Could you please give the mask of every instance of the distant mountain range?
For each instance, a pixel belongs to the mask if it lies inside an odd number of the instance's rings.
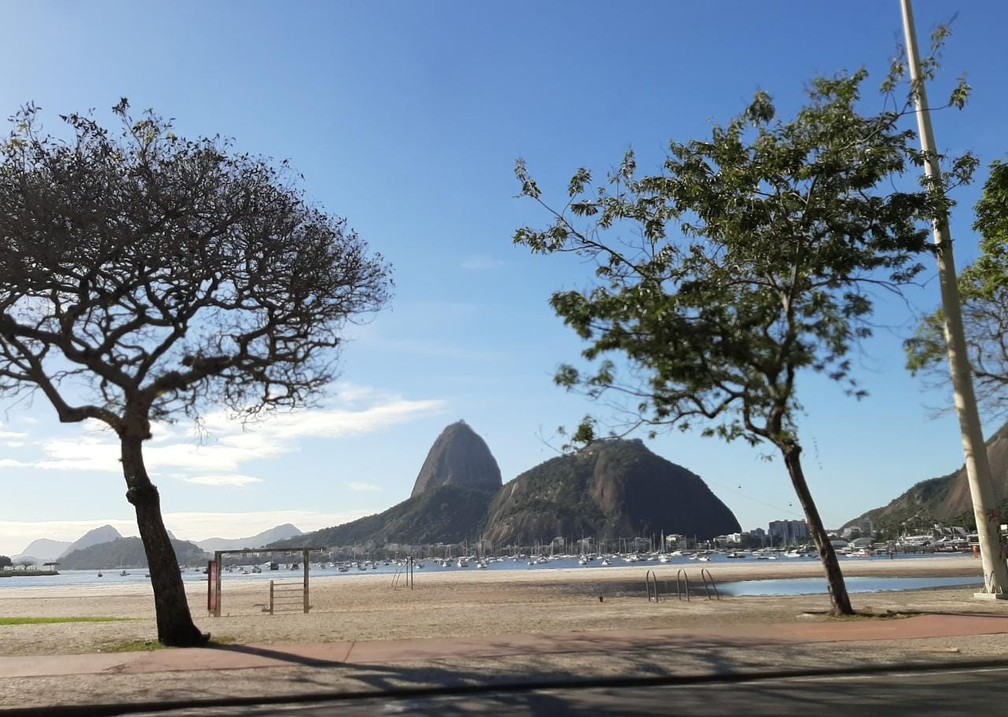
[[[133,568],[146,566],[146,559],[140,538],[124,538],[114,527],[107,525],[89,531],[72,543],[47,539],[34,540],[20,555],[12,556],[12,562],[31,560],[37,564],[58,561],[61,569],[100,569],[118,567],[129,567]],[[179,562],[183,564],[197,564],[206,560],[208,555],[217,550],[224,550],[262,547],[269,543],[303,534],[298,528],[288,523],[270,529],[249,537],[234,539],[212,538],[195,543],[178,539],[169,532]]]
[[[559,536],[604,538],[679,533],[703,539],[740,530],[735,516],[709,489],[699,476],[652,453],[641,441],[603,440],[573,454],[552,458],[503,485],[499,467],[485,441],[462,420],[445,428],[433,444],[419,472],[410,497],[380,513],[307,534],[288,523],[243,539],[212,538],[194,543],[173,539],[180,559],[201,562],[216,550],[302,545],[382,547],[390,542],[413,545],[488,540],[497,545],[546,543]],[[972,502],[964,467],[947,475],[922,481],[886,505],[869,511],[847,523],[895,534],[929,528],[935,522],[972,525]],[[37,564],[58,560],[64,569],[79,565],[84,569],[139,567],[146,563],[138,538],[124,538],[111,525],[90,530],[73,543],[44,538],[33,541],[13,561],[31,559]],[[1004,523],[1008,517],[1008,423],[987,441],[995,498]]]
[[[249,548],[259,548],[274,542],[302,535],[302,531],[290,523],[286,523],[246,538],[231,539],[221,538],[211,538],[196,542],[197,546],[208,552],[213,552],[219,550],[237,550]]]
[[[869,511],[846,523],[885,532],[888,538],[906,532],[912,533],[931,528],[935,522],[958,525],[975,525],[972,501],[965,465],[953,473],[919,482],[886,505]],[[985,443],[991,469],[993,494],[1002,522],[1008,522],[1008,422]]]
[[[113,526],[105,525],[87,532],[75,541],[70,542],[47,539],[38,539],[29,544],[21,554],[12,557],[13,560],[26,560],[30,558],[38,562],[44,562],[61,561],[68,554],[94,545],[112,541],[123,537]]]
[[[59,541],[46,538],[42,538],[33,541],[19,554],[11,556],[14,561],[31,558],[36,561],[46,562],[47,561],[54,561],[66,551],[72,543],[69,541]]]
[[[733,513],[713,494],[699,476],[652,453],[640,440],[608,440],[596,442],[575,454],[556,457],[502,485],[499,468],[485,442],[463,420],[447,427],[436,439],[418,475],[411,497],[384,512],[301,536],[299,543],[322,546],[359,546],[382,547],[390,543],[414,545],[488,540],[498,547],[547,543],[557,537],[602,539],[678,533],[703,539],[741,530]],[[280,541],[274,547],[290,546],[292,541]]]
[[[114,540],[89,546],[69,553],[61,558],[59,570],[90,570],[141,569],[147,567],[147,559],[141,539],[137,537],[121,537]],[[193,542],[170,539],[180,566],[205,565],[209,554]]]

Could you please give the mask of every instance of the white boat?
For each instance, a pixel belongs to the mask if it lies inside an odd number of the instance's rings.
[[[858,558],[868,558],[872,557],[873,553],[869,550],[865,548],[857,548],[846,553],[847,557]]]

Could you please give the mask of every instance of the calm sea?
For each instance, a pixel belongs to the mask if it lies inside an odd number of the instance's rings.
[[[500,561],[492,561],[480,568],[475,560],[468,561],[467,567],[458,567],[457,561],[452,561],[446,566],[429,559],[419,560],[414,575],[419,578],[426,573],[501,571],[528,571],[572,569],[602,572],[615,567],[635,567],[643,572],[654,569],[662,581],[675,580],[674,569],[685,568],[692,570],[707,568],[717,577],[717,566],[751,565],[765,562],[754,558],[732,559],[714,553],[706,562],[679,555],[665,563],[641,559],[631,562],[617,556],[609,558],[609,565],[604,565],[600,557],[581,566],[577,557],[564,557],[530,565],[528,558],[506,558]],[[143,568],[126,570],[125,576],[120,569],[97,571],[66,570],[55,576],[0,577],[0,596],[5,589],[19,588],[89,588],[118,585],[136,587],[150,584]],[[914,578],[848,577],[844,579],[850,592],[872,592],[920,589],[951,586],[982,586],[982,577],[918,577]],[[814,594],[827,592],[825,580],[817,578],[791,578],[777,580],[743,581],[719,584],[718,589],[724,594],[747,596]],[[374,575],[390,578],[402,568],[394,562],[379,561],[362,569],[355,566],[344,572],[332,567],[310,566],[312,579],[337,580],[346,576]],[[263,566],[261,573],[251,572],[251,566],[221,573],[224,583],[241,583],[295,578],[303,574],[302,568],[292,569],[288,564],[280,563],[280,570],[272,571]],[[980,573],[979,561],[966,554],[912,554],[895,556],[894,561],[910,561],[922,558],[937,558],[967,565],[975,564]],[[186,583],[205,583],[206,577],[202,568],[185,568],[181,575]],[[870,561],[891,561],[886,555],[872,558],[841,558],[841,565]],[[816,562],[817,558],[780,558],[775,561],[765,561],[768,567],[775,562]]]

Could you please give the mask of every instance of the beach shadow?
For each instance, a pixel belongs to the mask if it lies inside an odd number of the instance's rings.
[[[252,655],[307,667],[339,667],[347,664],[343,660],[314,657],[303,655],[288,651],[257,646],[236,644],[208,644],[203,648],[227,652],[232,652]]]
[[[644,641],[640,647],[612,649],[611,639],[586,632],[576,643],[524,651],[510,642],[489,640],[480,644],[484,649],[481,655],[401,656],[387,662],[356,662],[307,656],[279,649],[241,645],[218,645],[211,649],[255,655],[309,669],[293,680],[323,688],[330,684],[334,674],[340,677],[342,691],[364,688],[364,693],[410,693],[448,690],[454,693],[475,693],[502,690],[572,686],[622,686],[660,681],[695,680],[699,675],[724,677],[749,673],[748,665],[740,661],[737,651],[746,644],[729,636],[704,640],[693,636],[681,639],[658,638]],[[807,657],[801,646],[789,641],[763,640],[764,646],[786,661]]]
[[[148,695],[162,709],[255,705],[304,705],[306,710],[312,705],[329,702],[370,705],[377,701],[405,708],[412,714],[436,714],[440,717],[472,713],[544,715],[582,714],[625,715],[668,713],[666,688],[706,684],[709,700],[721,695],[725,685],[745,682],[748,696],[765,689],[768,695],[781,688],[752,683],[792,672],[794,667],[826,667],[831,650],[818,646],[763,642],[759,652],[773,655],[777,665],[754,663],[752,647],[741,653],[730,637],[650,640],[638,647],[613,648],[606,636],[587,633],[578,637],[576,648],[569,644],[523,651],[510,640],[486,640],[484,653],[477,655],[452,654],[419,656],[400,655],[383,663],[377,660],[355,663],[253,645],[215,645],[205,649],[260,656],[284,663],[270,668],[207,669],[199,676],[164,673],[158,693]],[[114,705],[91,704],[79,714],[120,714]],[[831,701],[852,707],[851,692],[838,684]],[[724,694],[725,708],[738,703],[739,714],[745,713],[746,698]],[[785,703],[814,707],[799,697],[785,693]],[[580,694],[596,694],[591,704],[583,704]]]

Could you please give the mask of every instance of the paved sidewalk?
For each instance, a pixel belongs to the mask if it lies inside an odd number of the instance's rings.
[[[843,620],[800,620],[776,624],[494,636],[477,639],[421,639],[315,644],[238,645],[123,653],[0,657],[0,711],[47,714],[117,714],[117,708],[140,711],[184,705],[246,704],[437,690],[489,690],[523,684],[581,684],[644,680],[731,679],[769,673],[817,673],[899,665],[974,664],[1008,661],[1008,616],[961,614],[923,614],[910,617]],[[960,652],[959,646],[981,644],[983,650]]]

